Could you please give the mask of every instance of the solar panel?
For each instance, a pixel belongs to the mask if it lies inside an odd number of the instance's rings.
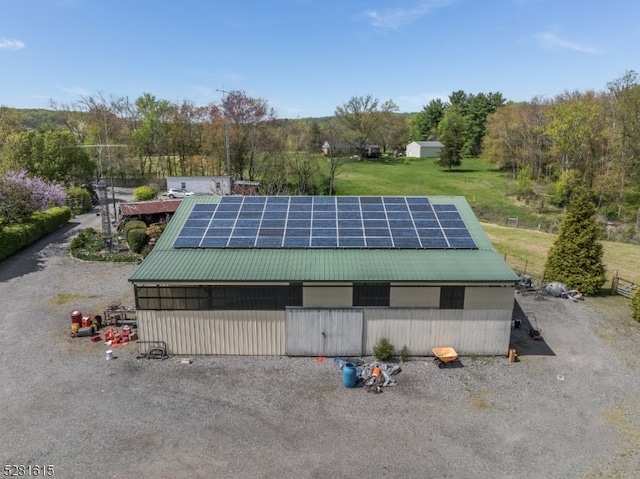
[[[425,197],[379,197],[373,196],[353,197],[271,196],[225,196],[216,204],[195,204],[173,244],[174,248],[374,248],[449,249],[454,248],[477,249],[476,245],[455,204],[442,204],[434,205]]]

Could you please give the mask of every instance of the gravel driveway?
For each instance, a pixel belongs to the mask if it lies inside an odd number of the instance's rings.
[[[568,300],[519,296],[514,316],[523,317],[523,311],[534,311],[545,341],[533,341],[527,334],[528,322],[513,330],[512,345],[517,349],[520,361],[510,364],[505,357],[462,357],[463,367],[440,370],[430,358],[413,358],[396,377],[398,385],[378,395],[342,387],[340,371],[330,357],[320,363],[316,358],[257,357],[195,357],[188,366],[175,357],[163,361],[138,359],[136,345],[114,349],[116,360],[105,361],[106,345],[83,338],[70,339],[70,310],[96,313],[112,303],[133,304],[133,291],[127,280],[136,265],[81,262],[69,257],[68,244],[81,228],[100,225],[94,214],[88,214],[0,264],[0,369],[1,465],[52,465],[58,478],[460,478],[561,478],[640,477],[640,420],[639,369],[640,335],[634,322],[613,329],[589,307],[589,301],[574,303]]]

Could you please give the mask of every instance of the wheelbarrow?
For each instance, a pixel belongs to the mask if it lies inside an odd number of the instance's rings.
[[[446,347],[442,348],[433,348],[432,350],[435,356],[434,361],[438,361],[438,367],[441,369],[448,367],[453,367],[455,363],[454,362],[458,360],[458,355],[454,348],[450,347]]]

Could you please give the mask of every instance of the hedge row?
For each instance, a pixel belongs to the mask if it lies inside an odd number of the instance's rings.
[[[22,223],[0,225],[0,261],[55,230],[62,225],[67,223],[72,217],[71,208],[66,207],[54,207],[47,210],[33,213],[29,219]]]

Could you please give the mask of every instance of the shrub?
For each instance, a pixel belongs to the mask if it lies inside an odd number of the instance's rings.
[[[631,315],[635,320],[640,321],[640,288],[638,288],[632,297],[631,304]]]
[[[89,261],[131,262],[136,262],[140,260],[140,256],[129,253],[113,252],[105,251],[105,245],[102,233],[92,228],[86,228],[75,237],[71,243],[71,251],[73,256],[77,258]]]
[[[129,220],[125,225],[123,229],[123,235],[126,239],[128,232],[132,229],[142,229],[146,231],[147,225],[143,221],[139,220]]]
[[[409,350],[407,346],[405,345],[404,345],[400,352],[400,358],[402,362],[406,362],[409,356]]]
[[[54,206],[62,206],[66,204],[67,196],[62,186],[54,182],[45,180],[39,176],[29,177],[25,170],[17,172],[8,172],[4,180],[27,187],[31,193],[30,198],[34,209],[42,211]]]
[[[83,230],[71,241],[70,248],[74,256],[83,249],[94,251],[104,249],[104,240],[101,233],[92,228],[87,228]]]
[[[149,241],[149,238],[146,233],[146,230],[140,229],[131,229],[128,233],[127,238],[127,242],[131,251],[137,254],[140,254]]]
[[[385,361],[392,357],[395,349],[393,345],[390,342],[388,338],[382,336],[378,341],[373,348],[374,356],[377,360],[381,361]]]
[[[91,196],[90,192],[86,188],[78,187],[74,187],[67,190],[67,206],[69,206],[74,214],[78,214],[83,213],[90,211],[92,207]]]
[[[0,229],[0,259],[4,259],[24,247],[30,244],[68,222],[71,218],[71,210],[67,207],[57,207],[41,212],[35,212],[26,220],[22,223],[5,225]]]
[[[28,219],[36,209],[31,200],[31,190],[25,185],[21,183],[4,178],[0,178],[0,215],[5,223],[16,223]]]
[[[134,201],[144,201],[156,199],[158,191],[154,187],[144,185],[139,187],[134,190]]]
[[[165,228],[166,228],[166,224],[155,224],[157,225],[152,225],[147,228],[146,231],[147,237],[148,235],[150,239],[152,238],[158,240]]]

